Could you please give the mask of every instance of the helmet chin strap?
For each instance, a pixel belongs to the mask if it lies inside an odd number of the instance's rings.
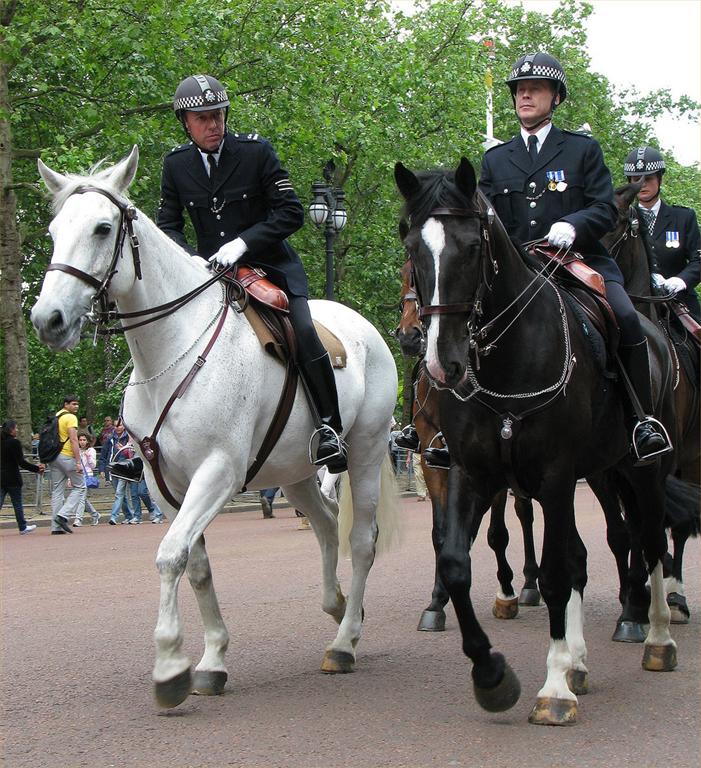
[[[555,100],[557,95],[553,96],[550,111],[546,116],[539,121],[531,125],[529,125],[521,119],[516,108],[516,102],[515,93],[512,93],[512,97],[518,121],[523,128],[529,132],[540,128],[547,123],[552,121],[553,115],[557,105]]]

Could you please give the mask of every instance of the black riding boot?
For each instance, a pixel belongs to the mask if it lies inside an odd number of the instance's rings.
[[[449,450],[443,438],[442,433],[438,432],[434,437],[430,446],[422,450],[422,455],[427,466],[434,469],[449,469],[451,464]],[[433,447],[433,443],[438,439],[440,447]]]
[[[395,438],[395,443],[398,447],[418,453],[420,444],[418,433],[413,423],[408,423]]]
[[[645,415],[644,419],[633,416],[633,439],[634,453],[641,464],[649,463],[654,456],[671,451],[672,447],[668,437],[661,423],[651,416],[654,410],[653,405],[648,342],[646,338],[642,342],[631,346],[621,346],[619,350],[619,357],[625,369]]]
[[[338,403],[338,399],[333,369],[328,354],[311,361],[299,364],[299,369],[308,396],[319,417],[320,426],[317,430],[319,439],[316,454],[316,458],[312,461],[316,465],[326,465],[330,472],[339,473],[347,470],[347,449],[341,437],[342,425]]]

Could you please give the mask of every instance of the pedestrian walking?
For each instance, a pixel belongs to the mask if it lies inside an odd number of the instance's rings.
[[[11,419],[3,422],[0,433],[0,508],[2,508],[6,496],[10,497],[19,531],[22,535],[30,533],[38,527],[34,524],[27,524],[24,514],[22,493],[23,485],[20,469],[36,473],[43,473],[46,465],[27,462],[24,458],[21,442],[17,439],[17,422]]]
[[[79,408],[78,398],[74,395],[67,395],[63,400],[63,408],[56,413],[58,421],[58,437],[62,447],[57,457],[49,463],[52,482],[52,491],[51,502],[52,508],[51,535],[59,535],[73,532],[69,521],[75,518],[79,508],[84,507],[86,490],[80,456],[80,450],[77,434],[78,420],[76,414]]]

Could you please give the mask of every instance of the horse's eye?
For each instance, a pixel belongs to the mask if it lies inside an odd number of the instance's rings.
[[[111,232],[111,228],[112,228],[110,224],[106,222],[102,222],[96,226],[95,230],[95,234],[103,236],[107,235]]]

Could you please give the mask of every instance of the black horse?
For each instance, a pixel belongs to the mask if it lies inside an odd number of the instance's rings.
[[[650,627],[642,665],[647,669],[668,670],[676,666],[676,647],[669,633],[669,611],[664,594],[661,563],[665,552],[663,485],[673,459],[668,455],[645,467],[633,467],[622,397],[617,384],[601,373],[602,362],[570,301],[552,281],[529,267],[477,188],[474,170],[464,157],[455,173],[437,170],[416,175],[398,162],[394,177],[406,203],[404,215],[411,224],[403,243],[411,257],[422,314],[428,321],[426,367],[440,391],[440,420],[452,457],[439,567],[460,624],[464,652],[472,659],[475,695],[480,705],[491,712],[511,708],[521,695],[518,679],[501,654],[492,651],[490,641],[478,623],[470,600],[469,534],[474,519],[482,517],[498,490],[509,487],[540,502],[545,519],[539,585],[550,616],[550,638],[546,680],[529,719],[536,724],[568,724],[576,718],[576,691],[586,675],[582,606],[586,575],[586,551],[574,524],[574,492],[577,479],[603,471],[623,503],[628,520],[639,537],[651,579]],[[650,343],[657,417],[673,432],[672,367],[662,334],[648,321],[642,320]]]
[[[662,329],[670,346],[675,371],[674,390],[677,442],[674,467],[665,482],[665,526],[669,529],[673,545],[673,556],[666,555],[664,565],[667,597],[672,613],[672,623],[689,623],[689,611],[684,593],[682,566],[685,544],[690,536],[698,536],[701,528],[700,508],[701,492],[701,425],[699,419],[699,340],[677,320],[677,312],[684,314],[685,308],[675,300],[651,295],[649,251],[646,245],[646,233],[632,204],[642,184],[630,183],[617,188],[615,194],[618,211],[617,227],[602,240],[621,269],[627,290],[639,311]],[[623,609],[613,640],[643,641],[646,617],[647,595],[644,570],[638,545],[633,541],[630,569],[623,584]],[[620,564],[621,554],[627,559],[627,536],[621,536],[619,530],[613,533],[616,542],[612,547]]]

